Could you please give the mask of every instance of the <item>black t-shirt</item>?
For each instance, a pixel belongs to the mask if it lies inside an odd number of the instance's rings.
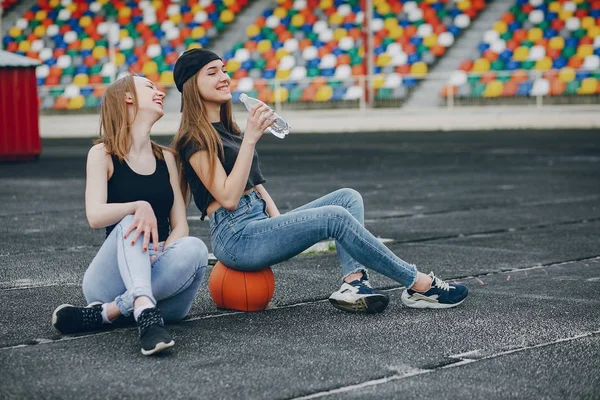
[[[133,171],[125,161],[120,161],[116,155],[111,155],[114,168],[114,172],[108,181],[107,190],[107,203],[125,203],[144,200],[151,205],[157,220],[159,241],[165,241],[168,237],[170,233],[170,214],[174,201],[174,195],[170,180],[170,175],[165,160],[156,159],[156,168],[154,173],[150,175],[140,175]],[[106,237],[109,235],[116,225],[111,225],[106,228]]]
[[[215,199],[206,188],[199,178],[189,162],[190,157],[198,151],[203,150],[197,142],[190,141],[187,145],[179,149],[180,153],[185,165],[185,170],[184,172],[196,205],[202,214],[201,219],[202,221],[206,215],[206,211],[209,204]],[[212,124],[217,131],[222,141],[224,154],[220,161],[227,175],[231,173],[239,152],[242,141],[242,137],[229,132],[222,122]],[[254,151],[253,159],[245,190],[266,182],[261,172],[259,164],[258,153]]]

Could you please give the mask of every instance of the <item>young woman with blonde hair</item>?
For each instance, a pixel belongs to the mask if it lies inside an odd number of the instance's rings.
[[[265,130],[274,123],[272,110],[264,105],[254,107],[248,118],[244,136],[233,121],[229,77],[219,56],[203,48],[186,51],[176,62],[174,73],[175,83],[182,96],[182,118],[179,130],[171,146],[179,155],[178,165],[184,194],[190,190],[203,217],[209,216],[213,252],[220,261],[231,268],[243,271],[253,271],[287,260],[321,240],[334,238],[342,268],[343,282],[341,288],[328,298],[335,307],[346,311],[372,313],[381,312],[387,307],[389,299],[386,293],[373,289],[369,283],[366,266],[407,286],[401,297],[404,304],[414,308],[447,308],[456,306],[466,298],[468,291],[465,286],[444,282],[432,273],[427,275],[417,271],[416,267],[401,260],[364,228],[364,209],[361,195],[353,189],[341,189],[282,215],[265,187],[255,147]]]
[[[150,129],[163,115],[163,99],[165,94],[146,78],[128,75],[116,81],[107,88],[101,107],[100,138],[88,153],[85,198],[87,220],[92,228],[106,228],[106,239],[85,273],[82,289],[89,306],[80,307],[64,304],[54,311],[52,321],[54,326],[64,334],[105,328],[118,317],[133,314],[138,326],[142,354],[150,355],[173,346],[174,342],[164,326],[164,321],[179,321],[187,315],[201,283],[208,260],[208,249],[199,238],[189,237],[185,203],[181,194],[175,156],[168,150],[153,142],[150,137]]]

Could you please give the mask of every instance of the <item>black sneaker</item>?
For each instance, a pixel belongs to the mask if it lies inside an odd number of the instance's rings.
[[[139,335],[142,348],[141,351],[143,355],[151,355],[167,349],[171,347],[175,344],[170,335],[164,326],[164,323],[159,310],[155,307],[143,310],[139,316],[137,322],[139,330]]]
[[[410,289],[404,290],[401,296],[402,304],[412,308],[450,308],[455,307],[462,303],[468,295],[468,288],[465,286],[446,282],[438,278],[432,272],[428,275],[432,278],[431,288],[424,292],[420,292]]]
[[[102,316],[102,302],[94,302],[85,307],[78,307],[68,304],[63,304],[55,309],[52,316],[52,325],[59,331],[64,334],[69,334],[96,330],[104,328]]]
[[[372,288],[368,280],[364,279],[358,279],[348,283],[344,282],[339,290],[333,293],[329,298],[329,300],[333,306],[341,310],[350,312],[377,313],[383,312],[389,303],[389,296],[383,292]]]

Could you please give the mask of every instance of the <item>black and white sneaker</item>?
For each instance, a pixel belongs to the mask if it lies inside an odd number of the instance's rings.
[[[348,283],[344,282],[339,290],[333,293],[329,298],[329,300],[333,306],[341,310],[350,312],[371,313],[379,313],[384,311],[389,302],[389,296],[383,292],[372,288],[369,281],[364,279],[358,279]]]
[[[85,307],[78,307],[68,304],[63,304],[55,309],[52,316],[52,325],[59,331],[64,334],[69,334],[97,330],[103,328],[102,309],[102,302],[94,302]]]
[[[433,308],[435,309],[456,307],[463,302],[468,295],[468,289],[466,286],[452,283],[448,283],[437,277],[436,277],[432,271],[429,275],[432,279],[431,287],[426,292],[420,292],[410,289],[404,290],[401,296],[401,300],[406,307],[415,308]]]
[[[166,329],[159,310],[155,307],[143,310],[139,316],[137,322],[139,330],[139,334],[141,345],[141,351],[143,355],[151,355],[165,350],[174,346],[175,343]]]

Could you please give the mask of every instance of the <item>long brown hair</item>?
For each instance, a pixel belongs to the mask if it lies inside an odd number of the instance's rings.
[[[134,78],[132,75],[126,75],[109,85],[106,90],[102,101],[100,113],[100,128],[99,137],[94,143],[103,143],[107,154],[116,155],[122,162],[126,157],[131,147],[131,126],[133,122],[128,121],[128,115],[127,104],[125,101],[128,92],[133,99],[134,113],[137,117],[138,109],[138,101]],[[152,141],[151,143],[154,156],[159,159],[163,159],[162,147]]]
[[[210,186],[214,177],[214,167],[217,157],[221,158],[223,154],[223,145],[218,133],[209,120],[206,108],[203,102],[197,82],[199,71],[184,83],[182,93],[182,116],[178,131],[171,143],[171,148],[176,154],[181,190],[187,202],[190,198],[189,184],[185,172],[185,162],[180,151],[190,143],[197,143],[200,149],[208,151]],[[231,100],[220,106],[220,119],[229,132],[236,135],[241,135],[241,131],[233,119]]]

